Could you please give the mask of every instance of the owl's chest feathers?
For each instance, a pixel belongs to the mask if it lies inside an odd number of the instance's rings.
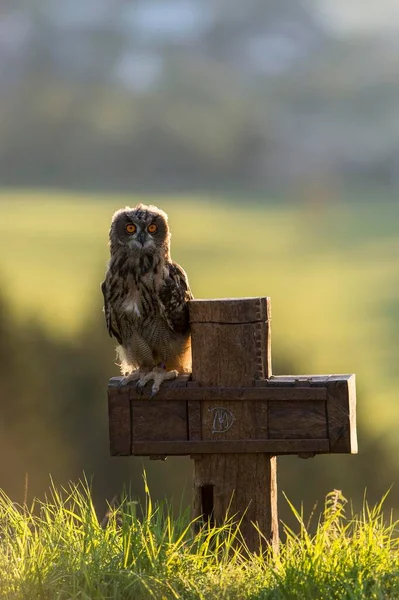
[[[165,274],[165,264],[156,257],[151,256],[150,259],[145,256],[137,259],[115,261],[111,286],[118,290],[115,295],[114,304],[117,309],[118,313],[123,314],[129,321],[138,325],[144,320],[154,317],[160,313],[160,309],[158,301],[158,293],[163,281]]]
[[[142,317],[140,297],[137,295],[132,295],[126,297],[121,306],[123,312],[127,314],[131,313],[134,317],[139,319]]]

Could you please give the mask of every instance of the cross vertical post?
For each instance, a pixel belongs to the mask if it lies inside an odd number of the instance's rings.
[[[230,301],[202,300],[190,302],[190,318],[192,335],[193,363],[192,379],[194,384],[222,388],[238,386],[252,386],[255,380],[262,380],[271,376],[271,363],[270,298],[263,297]],[[227,514],[241,519],[241,532],[250,550],[259,550],[260,540],[255,524],[275,549],[278,545],[277,486],[277,472],[276,457],[268,453],[232,453],[194,455],[193,506],[193,516],[209,518],[216,523],[222,523]],[[202,439],[217,440],[237,439],[237,430],[243,439],[253,436],[258,423],[257,412],[265,409],[264,405],[253,403],[243,403],[239,400],[223,402],[220,407],[212,399],[190,407],[197,410],[201,419]]]

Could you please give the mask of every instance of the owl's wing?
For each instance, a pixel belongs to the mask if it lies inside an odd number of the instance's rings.
[[[189,325],[188,301],[193,298],[189,285],[187,276],[184,270],[176,263],[172,262],[167,265],[169,271],[160,289],[159,294],[160,304],[162,313],[170,328],[177,333],[184,334],[188,332]]]
[[[120,345],[122,341],[117,321],[114,315],[108,299],[108,287],[106,279],[101,285],[101,289],[103,294],[104,300],[104,311],[107,329],[109,333],[110,337],[115,337]]]

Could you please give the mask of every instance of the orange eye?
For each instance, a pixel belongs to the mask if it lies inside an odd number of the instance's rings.
[[[135,233],[136,229],[136,226],[134,224],[130,223],[126,225],[126,229],[127,233],[131,234]]]
[[[155,233],[157,230],[157,226],[153,223],[154,224],[150,224],[147,229],[149,233]]]

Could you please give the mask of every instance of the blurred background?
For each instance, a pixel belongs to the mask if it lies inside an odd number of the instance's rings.
[[[0,13],[0,404],[0,485],[16,502],[47,492],[50,473],[57,485],[87,474],[99,506],[129,485],[139,495],[144,464],[154,498],[191,499],[191,459],[169,459],[164,463],[109,457],[106,389],[108,378],[117,374],[113,341],[108,338],[103,318],[100,286],[108,258],[107,238],[111,215],[117,208],[140,201],[155,203],[168,212],[172,233],[172,257],[186,268],[195,297],[270,295],[273,303],[273,358],[275,374],[357,373],[359,450],[358,456],[321,456],[307,461],[292,457],[279,458],[280,513],[285,518],[283,490],[297,507],[303,500],[307,514],[327,492],[337,487],[358,507],[367,487],[367,497],[374,503],[393,485],[386,505],[399,515],[398,357],[399,343],[399,6],[396,0],[380,0],[376,6],[359,0],[69,0],[1,0]]]

